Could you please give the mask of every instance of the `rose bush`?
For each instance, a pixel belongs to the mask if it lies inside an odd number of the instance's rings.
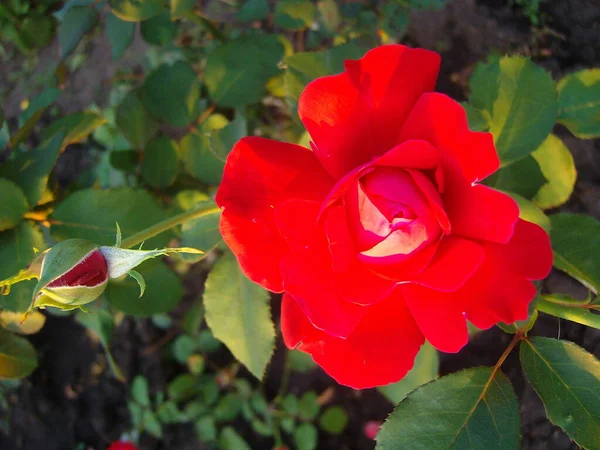
[[[469,131],[465,111],[456,101],[433,91],[441,62],[438,53],[393,44],[374,49],[357,61],[347,61],[342,74],[317,79],[309,84],[299,99],[299,115],[310,135],[312,149],[257,137],[242,138],[229,154],[216,200],[222,211],[220,231],[248,277],[273,292],[283,292],[281,326],[286,345],[310,353],[316,362],[340,383],[360,389],[398,381],[410,370],[420,347],[426,339],[440,351],[457,352],[468,342],[467,319],[480,329],[528,318],[528,305],[537,293],[532,281],[544,278],[550,270],[553,257],[548,236],[539,226],[519,219],[519,207],[509,196],[477,183],[500,168],[491,133]]]

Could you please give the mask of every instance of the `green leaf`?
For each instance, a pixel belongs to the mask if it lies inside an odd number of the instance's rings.
[[[236,432],[234,428],[227,426],[221,430],[219,440],[220,448],[227,450],[251,450],[251,448],[240,435]]]
[[[216,185],[220,184],[226,155],[215,154],[211,140],[212,134],[228,125],[228,120],[223,116],[219,114],[213,114],[199,126],[186,135],[180,142],[181,157],[183,162],[185,171],[196,178],[211,185]]]
[[[146,110],[140,99],[140,90],[128,92],[117,108],[115,117],[116,125],[119,130],[131,144],[135,149],[143,149],[148,142],[158,131],[158,124],[150,115]]]
[[[114,14],[123,20],[136,22],[145,20],[159,13],[163,10],[163,0],[109,0],[110,5]]]
[[[222,397],[212,411],[212,414],[218,422],[231,422],[237,417],[241,410],[243,403],[243,399],[239,394],[235,393],[229,393]]]
[[[300,30],[308,28],[315,19],[316,11],[315,5],[309,1],[287,0],[276,2],[274,20],[276,25],[289,30]]]
[[[170,311],[179,303],[184,292],[180,280],[171,270],[161,263],[146,264],[139,267],[139,272],[145,279],[147,284],[144,296],[139,298],[139,287],[137,281],[129,277],[117,280],[110,280],[104,294],[105,298],[111,306],[125,313],[139,317],[149,317],[153,315]]]
[[[297,450],[313,450],[317,448],[318,432],[315,426],[309,423],[301,423],[294,431],[294,441],[296,445]]]
[[[303,372],[301,373],[307,372],[316,368],[317,366],[313,359],[311,355],[305,353],[298,350],[290,350],[288,354],[288,362],[292,371]]]
[[[58,33],[61,50],[61,60],[70,55],[75,49],[83,36],[93,28],[98,20],[99,16],[96,10],[87,6],[76,6],[68,9],[65,14],[59,27]]]
[[[91,133],[98,127],[106,123],[106,119],[95,112],[88,111],[70,114],[60,118],[54,122],[44,130],[43,138],[47,139],[59,133],[64,135],[62,146],[63,148],[71,144],[80,142],[88,138]]]
[[[332,434],[341,434],[346,427],[348,423],[348,416],[344,409],[339,406],[334,406],[326,409],[320,417],[319,420],[320,427],[325,431]]]
[[[32,262],[36,255],[35,249],[40,251],[45,249],[45,243],[42,235],[38,227],[30,222],[24,221],[15,228],[0,232],[0,262],[0,279],[4,279],[15,275],[21,270],[27,267]],[[3,302],[6,297],[3,297]]]
[[[542,172],[538,163],[533,156],[529,155],[500,169],[489,177],[484,180],[484,184],[499,190],[508,191],[515,193],[527,199],[532,199],[547,181]]]
[[[121,381],[125,381],[125,377],[116,363],[109,349],[109,344],[112,339],[115,325],[114,323],[114,319],[111,313],[104,309],[94,308],[92,312],[87,313],[80,311],[76,313],[77,321],[80,323],[97,336],[105,352],[106,357],[110,367],[115,377]]]
[[[320,15],[320,20],[322,21],[324,29],[330,34],[335,34],[340,25],[342,20],[339,8],[335,0],[321,0],[317,5],[318,10]]]
[[[171,17],[169,11],[165,11],[159,14],[141,22],[141,33],[144,40],[150,44],[159,46],[167,44],[172,41],[177,34],[178,29],[175,23],[171,22]]]
[[[389,400],[395,404],[403,400],[408,394],[416,388],[434,379],[438,376],[439,366],[439,358],[437,350],[426,341],[417,355],[413,367],[403,379],[398,382],[377,388]]]
[[[29,210],[27,200],[22,190],[14,183],[5,179],[0,178],[0,197],[2,200],[0,203],[0,232],[14,227],[19,224],[23,216]]]
[[[162,431],[162,427],[159,420],[154,413],[150,410],[145,410],[143,414],[143,430],[145,431],[157,439],[161,439],[163,435]]]
[[[234,356],[245,365],[254,376],[261,380],[273,352],[275,334],[269,307],[269,296],[267,292],[244,275],[232,253],[226,252],[208,275],[205,287],[204,300],[207,322],[215,337],[225,343]]]
[[[159,135],[148,143],[145,147],[141,167],[141,176],[147,184],[155,188],[162,189],[167,187],[174,182],[177,174],[178,166],[178,155],[176,143],[168,137],[163,135]]]
[[[534,337],[523,342],[520,349],[521,364],[528,379],[544,403],[547,415],[550,421],[561,428],[580,446],[587,449],[600,449],[600,383],[600,361],[582,348],[570,342],[542,337]]]
[[[37,366],[37,355],[34,347],[25,339],[15,335],[4,329],[0,328],[0,379],[19,379],[28,376]]]
[[[208,415],[197,420],[195,424],[195,430],[198,437],[200,441],[205,442],[210,442],[216,440],[217,435],[217,431],[214,419]]]
[[[298,410],[300,417],[306,420],[311,420],[315,419],[319,412],[320,406],[317,400],[318,396],[314,391],[308,391],[303,394],[298,403]]]
[[[39,201],[47,186],[49,175],[57,160],[63,139],[63,134],[59,133],[36,149],[25,152],[18,153],[15,158],[4,163],[0,169],[0,177],[6,178],[20,187],[25,195],[29,206],[34,207]]]
[[[60,203],[51,216],[51,234],[57,239],[77,238],[86,239],[100,245],[110,245],[114,242],[116,230],[115,223],[118,222],[125,238],[138,232],[167,218],[167,214],[161,209],[149,193],[141,189],[121,188],[110,190],[100,190],[88,189],[77,191]],[[165,232],[149,240],[144,244],[148,248],[165,248],[171,233]]]
[[[192,337],[187,335],[181,335],[173,342],[172,351],[175,358],[179,363],[184,364],[187,362],[188,357],[192,355],[198,349],[198,345],[196,340]]]
[[[219,47],[208,55],[204,75],[204,80],[208,88],[212,100],[220,106],[236,108],[261,101],[266,92],[266,81],[280,72],[277,65],[283,56],[283,47],[276,35],[254,35],[240,38]]]
[[[558,121],[567,127],[575,136],[585,139],[596,138],[600,137],[600,68],[594,68],[580,71],[569,75],[560,80],[557,86],[558,90]]]
[[[41,112],[51,105],[60,97],[61,91],[56,88],[52,87],[43,90],[41,93],[31,99],[26,110],[21,113],[19,117],[19,123],[26,123],[22,126],[25,127],[27,122]]]
[[[520,211],[519,216],[522,219],[536,224],[543,228],[549,234],[551,227],[550,223],[550,219],[546,216],[542,210],[533,203],[525,198],[513,193],[507,192],[517,203]]]
[[[135,34],[135,23],[125,21],[118,18],[118,17],[111,13],[107,16],[105,26],[106,33],[109,41],[113,58],[115,61],[121,58],[122,55],[132,42]]]
[[[182,239],[181,246],[200,249],[207,253],[215,247],[222,239],[219,228],[220,213],[216,210],[215,213],[205,215],[197,219],[187,221],[183,224],[181,229],[182,233]],[[206,202],[206,209],[212,204],[214,207],[214,202]],[[195,207],[204,207],[204,203],[199,203]]]
[[[559,138],[551,134],[538,149],[533,152],[531,156],[536,160],[544,176],[548,180],[539,190],[533,200],[536,205],[543,209],[548,209],[558,207],[567,201],[573,192],[577,176],[574,160],[569,150]]]
[[[400,449],[422,450],[477,449],[502,450],[519,448],[520,432],[520,423],[519,408],[515,394],[507,377],[499,371],[486,367],[479,367],[455,373],[438,379],[418,388],[399,404],[383,425],[377,436],[377,450]]]
[[[175,20],[182,17],[183,15],[194,7],[196,3],[196,0],[170,0],[170,9],[171,19]]]
[[[175,401],[181,401],[186,400],[197,395],[200,390],[200,386],[198,377],[188,374],[178,375],[173,381],[168,384],[167,390],[169,398]]]
[[[264,20],[268,17],[269,11],[269,5],[267,0],[246,0],[236,14],[236,19],[240,21],[248,22]]]
[[[587,215],[566,213],[560,213],[551,216],[551,238],[554,255],[554,266],[575,278],[596,293],[600,291],[600,253],[600,222],[592,217]]]
[[[178,61],[171,65],[163,63],[147,77],[141,89],[141,99],[145,107],[152,116],[175,127],[186,127],[200,115],[200,89],[197,76],[190,64],[184,61]]]
[[[150,407],[151,403],[148,382],[146,378],[138,374],[134,379],[132,383],[131,390],[131,394],[134,401],[141,405],[146,407]]]
[[[539,147],[550,133],[555,123],[558,106],[555,85],[550,75],[527,58],[521,57],[504,57],[478,67],[470,81],[471,91],[470,102],[473,107],[486,112],[490,118],[490,131],[493,135],[497,150],[503,165],[525,157]]]
[[[33,15],[23,19],[20,25],[20,36],[26,46],[30,49],[41,49],[47,46],[51,41],[54,36],[55,22],[53,17],[47,16],[33,16]]]
[[[126,273],[137,282],[140,290],[139,298],[143,296],[146,288],[146,283],[142,275],[138,272],[134,270],[130,270]]]

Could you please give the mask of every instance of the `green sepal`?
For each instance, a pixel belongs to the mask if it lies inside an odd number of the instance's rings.
[[[144,261],[160,256],[164,256],[175,253],[180,253],[203,254],[203,251],[196,249],[183,247],[181,248],[171,248],[157,249],[148,251],[140,250],[123,249],[116,247],[103,246],[99,248],[106,260],[108,265],[109,278],[118,278],[128,273]]]
[[[138,272],[134,270],[129,270],[128,275],[135,279],[138,284],[140,288],[140,293],[139,297],[142,297],[145,291],[146,285],[145,281],[142,275]]]
[[[92,242],[81,239],[67,239],[57,244],[47,251],[44,256],[41,268],[41,275],[33,293],[34,300],[42,290],[53,281],[65,274],[79,263],[90,253],[99,247]]]

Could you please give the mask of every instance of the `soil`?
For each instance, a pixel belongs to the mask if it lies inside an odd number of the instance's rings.
[[[101,347],[70,317],[49,316],[45,328],[30,338],[40,354],[40,367],[6,397],[9,407],[2,411],[0,425],[0,450],[72,450],[76,448],[102,450],[130,427],[126,402],[129,387],[109,376]],[[600,65],[600,3],[596,0],[555,0],[542,2],[539,28],[533,28],[517,6],[510,6],[506,0],[451,0],[441,11],[414,13],[405,41],[413,45],[433,49],[442,53],[443,63],[438,89],[461,101],[468,92],[466,81],[476,62],[484,59],[491,52],[527,54],[551,72],[556,79],[574,70]],[[307,373],[293,373],[289,381],[290,391],[299,394],[309,389],[332,396],[329,404],[339,404],[350,414],[350,422],[342,436],[320,435],[319,449],[354,450],[374,449],[374,442],[364,436],[362,429],[367,420],[384,420],[394,407],[375,390],[357,391],[337,385],[318,368]],[[148,320],[125,318],[117,328],[111,348],[117,362],[129,380],[139,373],[148,379],[153,392],[164,391],[166,384],[179,370],[161,356],[160,346],[165,334]],[[512,351],[502,368],[513,384],[521,405],[523,449],[544,450],[578,449],[563,432],[548,421],[541,401],[522,374],[517,351]],[[59,106],[65,112],[78,111],[93,102],[102,104],[107,92],[107,84],[118,68],[111,60],[108,44],[102,35],[88,41],[88,61],[69,78],[69,98],[62,100]],[[579,141],[559,125],[555,130],[575,156],[579,177],[573,197],[562,209],[600,217],[600,140]],[[496,327],[475,336],[459,354],[441,354],[441,375],[480,365],[494,365],[512,338]],[[541,314],[531,334],[569,339],[600,357],[600,331]],[[187,450],[208,448],[196,440],[192,426],[168,426],[162,441],[145,436],[140,444],[143,450]],[[14,121],[21,101],[27,94],[27,81],[9,80],[8,74],[22,69],[23,59],[2,61],[0,92],[9,92],[4,105],[6,116]],[[584,297],[586,293],[582,286],[560,273],[554,272],[544,284],[544,290]],[[205,270],[199,266],[186,280],[187,294],[175,315],[180,315],[198,296],[202,289]],[[280,344],[266,376],[265,391],[270,399],[275,395],[281,381],[282,356]],[[125,57],[125,65],[137,66],[146,44],[137,39]],[[54,44],[40,53],[37,73],[47,69],[56,55],[58,47]],[[65,177],[81,162],[67,151],[58,165]],[[240,430],[257,450],[269,449],[267,442],[257,440],[241,426]],[[280,300],[275,296],[272,303],[275,322]]]

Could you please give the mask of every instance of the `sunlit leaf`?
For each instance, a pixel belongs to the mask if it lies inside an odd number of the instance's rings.
[[[231,252],[226,252],[209,274],[205,285],[204,300],[207,322],[215,337],[225,343],[236,358],[244,364],[254,376],[261,380],[273,352],[275,334],[269,307],[269,295],[263,288],[249,280],[242,272],[235,258]]]
[[[560,80],[557,86],[558,90],[558,100],[559,104],[558,121],[563,124],[577,137],[587,139],[600,137],[600,68],[579,71],[569,75]]]
[[[27,377],[37,366],[37,355],[34,347],[24,338],[17,336],[6,330],[0,328],[0,378],[17,379]]]
[[[2,178],[0,178],[0,197],[2,200],[0,203],[0,232],[17,226],[28,209],[28,205],[27,200],[22,190],[17,185],[10,181]]]
[[[108,0],[114,14],[123,20],[135,22],[145,20],[159,13],[163,10],[163,0]]]
[[[551,134],[542,144],[538,149],[533,152],[531,156],[536,160],[547,182],[543,184],[535,196],[533,200],[536,205],[543,209],[549,209],[559,206],[567,201],[571,195],[573,191],[577,177],[577,173],[574,160],[569,150],[557,136]]]
[[[471,94],[469,101],[472,106],[480,110],[486,111],[490,118],[490,130],[503,165],[527,156],[541,145],[550,133],[555,123],[558,105],[555,85],[549,73],[537,66],[528,58],[507,56],[478,66],[470,82]]]

